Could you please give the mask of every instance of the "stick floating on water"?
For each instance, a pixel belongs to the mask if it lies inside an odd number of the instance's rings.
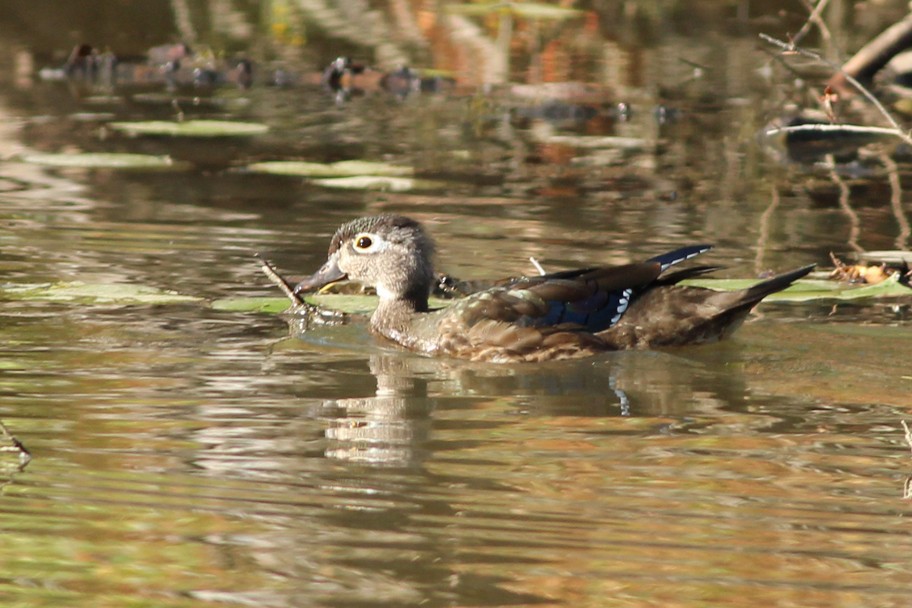
[[[290,299],[293,305],[298,306],[306,306],[305,302],[300,296],[295,293],[293,288],[275,269],[270,262],[258,254],[254,254],[261,268],[268,278],[281,289],[286,296]]]

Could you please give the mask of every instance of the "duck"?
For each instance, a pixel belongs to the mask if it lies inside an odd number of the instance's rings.
[[[491,282],[439,309],[431,309],[428,298],[437,280],[433,263],[436,244],[419,222],[403,215],[383,214],[356,219],[341,225],[331,238],[326,261],[318,270],[295,285],[294,295],[304,294],[347,279],[375,288],[379,302],[369,321],[371,332],[400,346],[425,355],[496,363],[539,362],[587,357],[609,351],[674,347],[719,341],[732,334],[762,299],[787,287],[813,270],[813,264],[768,278],[740,291],[720,291],[680,284],[685,280],[716,270],[717,266],[674,267],[712,249],[710,245],[688,245],[639,262],[615,266],[594,266],[533,276],[521,276]]]

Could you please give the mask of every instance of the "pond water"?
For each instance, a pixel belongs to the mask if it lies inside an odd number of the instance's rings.
[[[904,487],[912,459],[901,425],[912,405],[910,298],[763,304],[730,342],[668,351],[616,353],[582,361],[519,365],[483,365],[419,357],[374,340],[363,326],[325,327],[297,336],[279,314],[221,309],[216,301],[278,295],[252,256],[259,251],[292,277],[318,268],[336,225],[360,215],[392,210],[423,220],[438,239],[440,269],[467,280],[531,272],[530,256],[550,269],[634,261],[692,241],[717,244],[706,260],[724,266],[718,275],[745,278],[866,250],[909,249],[909,155],[889,148],[855,164],[789,163],[759,135],[764,125],[810,99],[826,70],[785,68],[757,38],[758,31],[783,39],[806,19],[794,3],[742,3],[737,11],[695,3],[600,3],[599,10],[559,24],[513,22],[509,63],[483,60],[496,49],[497,19],[447,16],[421,3],[353,3],[348,9],[305,2],[151,2],[142,16],[113,3],[72,3],[78,8],[15,0],[0,15],[0,349],[0,418],[34,456],[24,469],[13,452],[0,453],[0,603],[6,606],[906,606],[912,584],[912,545]],[[187,36],[193,26],[198,46],[248,54],[256,66],[254,87],[205,91],[217,104],[197,104],[186,90],[144,97],[38,78],[38,69],[60,65],[74,44],[86,41],[128,55]],[[297,74],[315,74],[342,53],[394,70],[400,60],[449,70],[457,85],[447,92],[399,97],[378,90],[343,101],[318,85],[265,86],[272,61]],[[245,172],[251,162],[369,160],[410,167],[428,183],[407,191],[333,189],[301,178]],[[213,138],[129,137],[110,128],[112,121],[173,120],[179,110],[185,117],[256,122],[270,127],[265,135]],[[170,156],[179,171],[52,167],[22,161],[37,153],[124,152]],[[829,15],[835,49],[844,55],[905,9],[900,2],[860,16],[836,1]],[[542,81],[586,81],[585,103],[518,87]],[[85,285],[83,297],[55,298],[28,289]],[[135,301],[139,286],[188,298]]]

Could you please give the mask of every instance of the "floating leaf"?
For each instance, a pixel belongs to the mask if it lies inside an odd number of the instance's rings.
[[[394,165],[388,163],[354,160],[332,163],[319,163],[299,161],[273,161],[254,163],[246,168],[251,171],[271,174],[321,178],[326,177],[386,176],[391,177],[411,176],[415,170],[410,167]]]
[[[376,308],[378,300],[375,295],[350,294],[314,294],[303,297],[306,303],[324,310],[343,312],[349,314],[370,315]],[[245,297],[241,298],[230,298],[217,300],[211,304],[214,310],[238,312],[258,312],[279,313],[287,311],[290,307],[290,303],[287,298],[267,297]],[[431,298],[429,304],[431,308],[441,308],[450,305],[454,300],[443,300]]]
[[[859,259],[871,262],[883,262],[889,264],[903,265],[903,263],[912,264],[912,252],[908,251],[894,250],[883,250],[879,251],[872,251],[862,252],[858,254]]]
[[[231,298],[215,300],[211,305],[214,310],[233,312],[256,312],[279,313],[286,311],[290,306],[290,302],[288,298],[282,297],[243,297],[239,298]]]
[[[160,169],[173,170],[185,166],[175,162],[168,156],[161,156],[126,153],[33,153],[23,155],[19,158],[24,162],[57,167],[88,168],[128,169]]]
[[[125,132],[131,135],[154,135],[198,137],[248,136],[266,133],[270,128],[264,124],[229,121],[207,120],[190,120],[185,122],[157,121],[115,122],[108,124],[112,129]]]
[[[525,2],[520,3],[508,2],[490,2],[474,4],[447,5],[448,12],[474,16],[486,16],[491,14],[508,13],[520,17],[532,19],[559,20],[577,17],[583,14],[583,11],[548,4]]]
[[[394,177],[363,175],[358,176],[322,179],[315,179],[312,183],[329,188],[361,190],[383,190],[395,192],[403,192],[415,190],[430,190],[443,188],[444,183],[431,180],[422,180],[404,177]]]
[[[0,290],[6,297],[23,300],[58,301],[78,301],[90,303],[138,304],[168,304],[201,301],[199,297],[182,295],[175,292],[142,285],[122,284],[89,284],[78,282],[53,284],[6,286]]]
[[[853,300],[867,298],[912,296],[912,289],[899,283],[899,275],[895,273],[892,277],[878,284],[857,286],[828,280],[812,279],[799,280],[787,289],[767,296],[763,301],[794,302],[802,302],[820,300]],[[723,291],[745,289],[759,282],[755,280],[741,279],[689,279],[684,284]]]

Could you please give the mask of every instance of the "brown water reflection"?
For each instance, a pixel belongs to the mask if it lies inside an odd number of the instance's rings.
[[[551,269],[640,259],[687,241],[716,242],[712,258],[730,277],[828,260],[829,251],[905,247],[901,218],[911,213],[903,154],[833,168],[788,162],[755,136],[765,123],[814,98],[812,69],[799,82],[757,45],[757,31],[783,37],[805,21],[800,7],[779,3],[602,3],[579,19],[557,24],[514,23],[509,61],[496,51],[497,19],[462,17],[454,25],[435,7],[405,3],[199,2],[149,3],[142,14],[109,3],[64,5],[16,1],[0,14],[0,417],[36,456],[21,473],[14,458],[0,461],[0,601],[9,606],[705,606],[906,606],[912,579],[903,482],[912,465],[899,423],[909,412],[909,302],[764,306],[733,342],[668,352],[617,353],[581,362],[495,367],[421,358],[374,341],[362,326],[323,328],[298,337],[281,316],[213,310],[216,298],[276,295],[250,256],[261,251],[292,274],[310,272],[325,256],[326,238],[342,220],[379,211],[405,212],[428,224],[439,240],[441,269],[467,279],[528,272],[530,255]],[[38,80],[35,70],[59,64],[75,43],[89,40],[131,54],[192,34],[197,46],[253,56],[258,68],[280,64],[298,76],[312,75],[343,52],[389,70],[399,63],[451,69],[459,84],[451,94],[398,97],[371,90],[340,105],[319,86],[198,91],[210,105],[178,104],[188,116],[265,122],[271,133],[248,139],[125,138],[105,128],[111,120],[172,119],[172,104]],[[289,178],[243,172],[252,161],[379,159],[409,166],[445,186],[413,192],[338,191]],[[183,304],[18,300],[8,288],[62,281],[169,288],[201,299]],[[190,169],[172,173],[46,168],[17,161],[19,153],[113,151],[171,155]],[[863,13],[836,2],[827,17],[835,43],[851,49],[906,6],[866,4]],[[594,87],[598,103],[549,103],[529,98],[527,84],[572,80]]]

